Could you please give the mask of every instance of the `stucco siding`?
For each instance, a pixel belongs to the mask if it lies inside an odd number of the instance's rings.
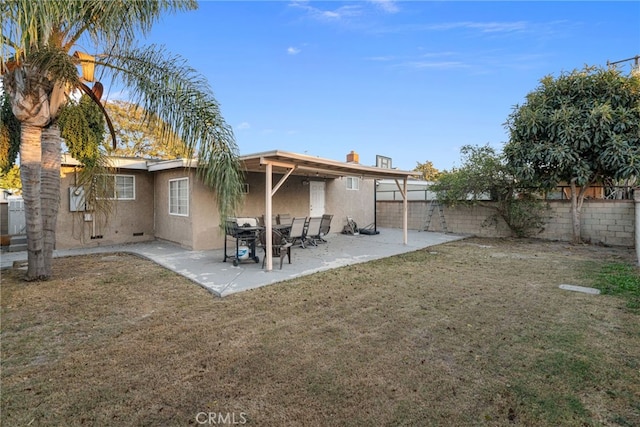
[[[196,178],[191,181],[192,195],[191,211],[193,228],[192,245],[192,250],[207,250],[224,247],[224,232],[221,223],[217,203],[214,191],[207,187],[201,180]]]
[[[154,193],[153,176],[145,172],[126,170],[118,170],[112,174],[134,175],[135,189],[135,200],[113,200],[109,203],[111,212],[90,211],[71,211],[69,187],[76,187],[77,180],[76,171],[73,167],[61,167],[61,197],[56,229],[56,248],[61,249],[130,243],[151,240],[155,238],[153,223],[153,205]]]
[[[345,218],[350,217],[356,222],[359,227],[363,227],[374,222],[375,211],[374,194],[374,180],[369,179],[363,180],[359,180],[359,189],[355,190],[347,189],[346,177],[336,179],[328,185],[327,196],[327,213],[334,215],[331,225],[331,232],[341,232],[347,222]]]
[[[273,196],[272,201],[272,211],[274,215],[281,214],[289,214],[293,217],[298,216],[309,216],[309,186],[304,184],[304,177],[298,176],[290,176],[282,185]],[[237,216],[261,217],[266,210],[265,192],[266,186],[266,178],[264,173],[247,173],[246,180],[249,190],[244,199]],[[274,187],[280,181],[283,175],[279,174],[273,174],[272,181]]]
[[[60,214],[58,218],[58,247],[63,248],[128,243],[158,238],[172,242],[193,250],[221,249],[224,245],[225,237],[214,191],[205,186],[197,176],[196,170],[187,167],[164,169],[151,172],[131,169],[123,170],[122,174],[135,176],[135,200],[122,200],[114,201],[112,214],[106,219],[93,213],[90,221],[86,220],[83,212],[69,212],[69,188],[75,181],[74,168],[63,168],[63,177]],[[310,181],[321,181],[325,183],[324,213],[333,215],[330,233],[341,233],[347,217],[351,217],[362,227],[374,223],[374,179],[358,180],[358,189],[347,189],[347,177],[333,178],[291,175],[286,179],[272,198],[272,214],[288,214],[294,217],[310,217],[311,189]],[[246,175],[247,191],[235,215],[260,218],[265,212],[266,179],[264,173],[253,172]],[[171,180],[188,179],[188,212],[180,215],[170,214],[169,200]],[[273,174],[273,186],[277,185],[283,175]]]
[[[193,188],[193,182],[195,178],[195,172],[189,169],[183,168],[155,172],[155,229],[156,237],[165,240],[176,243],[188,248],[193,248],[193,209],[194,205]],[[189,182],[189,211],[187,216],[173,215],[169,213],[169,184],[170,180],[188,178]]]

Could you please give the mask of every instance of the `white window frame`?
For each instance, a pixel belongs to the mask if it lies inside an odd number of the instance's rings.
[[[114,199],[119,200],[135,200],[136,196],[135,187],[136,189],[135,175],[115,174],[114,177]],[[131,196],[123,196],[123,194],[127,192],[123,191],[122,192],[123,186],[118,187],[118,178],[130,178],[131,180],[130,186],[131,190]],[[124,188],[128,189],[130,185],[126,184]]]
[[[189,177],[185,177],[181,178],[171,179],[170,178],[168,188],[169,192],[168,201],[169,206],[168,207],[169,215],[188,217],[190,208],[189,203]],[[174,195],[172,192],[172,184],[176,183],[181,182],[186,183],[186,188],[184,188],[185,194],[177,194],[178,199],[174,201]],[[180,207],[185,207],[186,213],[181,211]],[[178,187],[176,191],[180,191],[180,187]]]
[[[360,179],[359,177],[351,176],[347,176],[346,179],[346,189],[348,190],[355,191],[359,190],[359,185]]]
[[[105,188],[104,191],[107,192],[111,192],[111,194],[103,194],[107,197],[98,197],[98,199],[119,200],[125,201],[128,200],[136,200],[136,184],[135,175],[117,174],[108,174],[104,176],[113,178],[112,184],[112,188]],[[126,186],[131,188],[131,195],[126,197],[123,195],[124,191],[118,191],[119,188],[123,188],[118,186],[118,178],[130,178],[131,180],[130,186]]]

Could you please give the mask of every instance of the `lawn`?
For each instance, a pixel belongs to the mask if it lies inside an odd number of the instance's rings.
[[[637,286],[638,274],[632,249],[583,246],[533,240],[487,239],[470,238],[384,259],[332,270],[218,299],[190,281],[144,259],[125,254],[94,255],[55,259],[53,280],[39,283],[22,282],[22,270],[6,270],[1,272],[1,425],[182,426],[186,425],[327,426],[533,426],[640,426],[640,315],[622,294],[592,295],[559,289],[560,283],[594,287],[612,265],[627,266],[625,286]]]

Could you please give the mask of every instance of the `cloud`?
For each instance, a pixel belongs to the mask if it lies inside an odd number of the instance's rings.
[[[290,55],[296,55],[300,53],[301,51],[300,49],[293,47],[288,47],[287,49],[287,53]]]
[[[370,2],[377,6],[380,9],[387,13],[396,13],[399,11],[399,7],[397,5],[396,1],[392,0],[370,0]]]
[[[469,65],[462,62],[456,61],[407,61],[399,64],[397,66],[418,69],[443,69],[464,68],[468,68]]]
[[[373,56],[375,57],[371,57],[363,58],[368,61],[381,62],[385,62],[394,61],[396,58],[393,56]]]
[[[238,125],[237,125],[236,129],[239,130],[243,130],[250,129],[251,127],[251,125],[247,122],[243,122]]]
[[[359,5],[346,5],[333,9],[322,9],[312,6],[306,1],[292,1],[290,6],[299,8],[306,12],[311,17],[317,20],[327,22],[334,22],[362,15],[362,7]]]
[[[528,26],[525,21],[505,22],[474,22],[467,21],[463,22],[454,22],[438,24],[428,26],[428,29],[434,30],[470,29],[479,31],[483,33],[497,33],[512,32],[525,31]]]

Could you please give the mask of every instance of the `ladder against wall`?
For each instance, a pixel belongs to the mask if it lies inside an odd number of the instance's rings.
[[[437,210],[438,216],[440,221],[441,231],[447,233],[448,231],[446,221],[445,219],[443,206],[439,202],[439,201],[435,199],[430,202],[426,212],[423,224],[422,231],[428,231],[434,214]]]

